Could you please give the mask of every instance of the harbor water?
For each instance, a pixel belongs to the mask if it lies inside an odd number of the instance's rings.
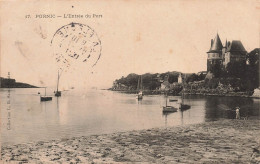
[[[0,90],[1,102],[1,141],[2,145],[26,143],[36,141],[41,141],[73,137],[93,135],[126,131],[161,127],[180,126],[200,123],[222,119],[235,119],[235,106],[240,106],[240,113],[242,118],[256,119],[260,119],[259,99],[235,97],[224,97],[210,96],[186,95],[183,99],[179,96],[169,96],[168,99],[178,100],[173,102],[167,104],[178,108],[180,102],[190,105],[191,108],[182,112],[181,111],[166,114],[162,112],[162,108],[165,104],[166,98],[164,95],[145,95],[141,101],[137,100],[134,94],[126,94],[105,90],[78,90],[76,89],[62,92],[62,97],[54,97],[53,90],[47,88],[47,95],[53,96],[52,101],[40,102],[40,93],[44,95],[44,88],[2,89]]]

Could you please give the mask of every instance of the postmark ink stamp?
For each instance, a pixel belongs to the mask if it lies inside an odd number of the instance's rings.
[[[66,70],[70,68],[72,65],[76,65],[80,62],[87,64],[88,64],[92,67],[96,65],[101,56],[101,52],[102,48],[100,39],[96,33],[92,28],[87,25],[86,25],[79,23],[71,23],[63,26],[56,31],[51,41],[51,46],[53,47],[55,59],[56,61],[59,65],[60,69]]]

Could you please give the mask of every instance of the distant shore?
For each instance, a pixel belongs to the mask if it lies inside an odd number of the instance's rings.
[[[225,120],[227,119],[213,122],[208,122],[199,124],[165,128],[156,128],[145,130],[124,132],[109,134],[70,138],[49,141],[15,145],[9,146],[2,146],[2,160],[6,162],[15,161],[34,163],[93,163],[120,163],[124,162],[173,163],[260,163],[260,120]]]
[[[0,77],[0,88],[39,88],[39,87],[29,84],[20,82],[16,82],[16,80],[14,79],[12,79]]]
[[[144,90],[143,93],[145,95],[157,95],[162,94],[162,92],[158,90]],[[130,94],[136,94],[139,92],[135,90],[115,90],[107,89],[109,90],[123,93]]]
[[[186,92],[183,94],[188,95],[194,95],[209,96],[213,96],[230,97],[238,97],[253,98],[257,98],[259,99],[260,97],[257,97],[251,96],[245,92],[238,92],[222,93],[196,93]],[[164,94],[164,92],[159,90],[147,90],[143,91],[143,94],[146,95],[157,95]],[[109,90],[118,92],[122,93],[131,94],[135,94],[138,92],[134,90],[115,90],[107,89]],[[168,93],[169,96],[181,96],[181,93]]]

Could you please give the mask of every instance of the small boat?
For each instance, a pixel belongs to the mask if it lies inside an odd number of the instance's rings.
[[[177,112],[177,108],[176,108],[172,106],[163,106],[163,112]]]
[[[178,101],[177,99],[169,99],[169,102],[173,102]]]
[[[182,104],[181,103],[179,109],[181,110],[185,110],[190,109],[190,105]]]
[[[52,99],[52,97],[50,96],[46,96],[46,86],[45,88],[45,96],[40,96],[40,101],[51,101]]]
[[[52,97],[46,96],[41,96],[40,99],[40,101],[51,101],[52,99]]]
[[[138,100],[142,100],[143,98],[142,85],[142,76],[140,76],[138,80],[137,90],[139,90],[139,92],[136,96],[137,101]]]
[[[179,108],[182,112],[183,111],[189,109],[190,109],[191,106],[186,104],[184,104],[184,93],[182,93],[182,97],[181,102]]]
[[[167,105],[167,99],[168,101],[167,94],[166,97],[166,105],[164,106],[163,107],[163,112],[177,112],[177,108],[176,108],[172,106]]]
[[[59,82],[59,81],[61,74],[60,75],[58,70],[58,74],[57,87],[57,91],[55,92],[55,96],[58,97],[62,96],[61,95],[61,91],[58,90]]]
[[[61,91],[56,91],[55,94],[56,97],[60,97],[61,95]]]

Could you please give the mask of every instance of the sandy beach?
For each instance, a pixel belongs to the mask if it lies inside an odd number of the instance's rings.
[[[2,146],[1,156],[2,162],[7,163],[11,162],[34,163],[124,163],[175,163],[260,163],[260,120],[220,120],[213,122],[209,122],[193,125],[164,128],[155,128],[146,130],[125,132],[109,134],[63,139],[32,143],[7,146]]]

